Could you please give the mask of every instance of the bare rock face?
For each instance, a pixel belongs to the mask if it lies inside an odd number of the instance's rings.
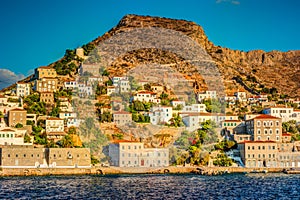
[[[131,15],[127,15],[122,18],[118,25],[102,36],[91,42],[97,45],[102,41],[109,38],[115,34],[142,27],[156,27],[170,29],[181,32],[194,40],[204,48],[218,67],[224,82],[232,82],[233,85],[237,83],[233,81],[235,76],[244,77],[248,75],[255,77],[259,84],[269,88],[274,87],[282,94],[287,94],[292,97],[300,97],[300,50],[284,52],[276,51],[266,52],[262,50],[257,50],[246,52],[216,46],[211,42],[208,39],[201,26],[198,25],[193,22],[156,17]],[[173,63],[183,58],[174,58],[177,56],[175,55],[164,57],[167,54],[159,50],[153,51],[153,49],[142,49],[144,50],[129,53],[112,64],[111,68],[112,70],[115,66],[118,72],[123,67],[131,68],[145,61],[159,63]],[[188,74],[190,66],[186,64],[182,65],[178,61],[177,67],[181,73],[191,76],[194,74]],[[202,79],[199,83],[194,84],[205,88]],[[150,56],[151,52],[155,54],[155,56]],[[225,87],[231,87],[230,84]],[[145,59],[143,60],[144,57],[141,55],[145,55]]]

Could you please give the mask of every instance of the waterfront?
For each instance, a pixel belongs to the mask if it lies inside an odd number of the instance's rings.
[[[219,176],[205,176],[189,174],[173,175],[156,174],[134,175],[109,175],[57,176],[40,176],[18,177],[1,177],[0,186],[0,199],[300,199],[300,183],[299,181],[300,175],[288,175],[280,173],[273,173],[271,174],[231,174]]]

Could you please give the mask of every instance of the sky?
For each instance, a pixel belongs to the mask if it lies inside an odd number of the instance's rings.
[[[58,0],[1,0],[0,6],[0,89],[16,81],[33,73],[34,68],[47,65],[57,60],[63,56],[66,49],[74,49],[81,46],[102,35],[115,26],[124,15],[132,14],[156,16],[193,21],[202,26],[210,41],[217,45],[233,49],[246,51],[260,49],[267,51],[276,50],[284,51],[293,50],[299,50],[300,44],[299,34],[300,30],[300,1],[296,0],[173,0]]]

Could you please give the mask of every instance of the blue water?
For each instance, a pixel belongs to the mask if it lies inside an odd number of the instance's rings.
[[[270,174],[233,174],[218,176],[184,175],[154,175],[116,175],[94,176],[54,176],[32,177],[0,177],[0,199],[215,199],[281,199],[300,199],[300,175]]]

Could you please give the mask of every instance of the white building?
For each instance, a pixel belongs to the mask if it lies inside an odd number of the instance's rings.
[[[102,83],[103,82],[103,78],[100,76],[92,76],[88,78],[88,83],[92,84],[95,83]]]
[[[20,82],[15,83],[17,84],[16,91],[16,95],[19,97],[25,97],[29,95],[30,95],[31,84],[30,83]]]
[[[0,95],[0,105],[2,105],[2,106],[7,104],[8,102],[8,98],[3,95]]]
[[[46,119],[46,133],[57,132],[64,132],[64,120],[59,118],[51,117]]]
[[[208,90],[202,93],[198,93],[198,101],[201,102],[204,100],[209,99],[215,99],[217,98],[217,94],[216,91],[212,91]]]
[[[89,96],[93,95],[93,87],[85,84],[84,83],[80,83],[78,84],[78,88],[79,96],[82,97]]]
[[[207,112],[206,109],[206,105],[204,104],[191,104],[193,105],[188,105],[184,106],[182,112],[197,112],[195,113],[199,112],[197,113],[201,112],[205,112],[203,113]]]
[[[155,106],[153,107],[152,107],[149,113],[150,119],[150,123],[156,125],[163,124],[167,123],[167,124],[171,123],[169,121],[172,117],[173,111],[172,107],[168,106]]]
[[[61,119],[76,118],[77,117],[77,113],[75,112],[60,112],[59,115],[60,120]]]
[[[68,128],[73,126],[75,127],[79,127],[79,120],[77,120],[77,113],[73,112],[60,112],[59,114],[59,118],[64,120],[65,124],[65,126],[69,127]]]
[[[294,112],[293,109],[294,108],[289,108],[285,106],[274,106],[276,107],[271,107],[264,109],[262,113],[265,114],[280,118],[281,118],[283,122],[286,122],[292,120],[292,116]]]
[[[64,82],[64,89],[74,90],[74,89],[78,88],[78,86],[77,81],[73,80],[68,81]]]
[[[109,146],[109,155],[111,159],[111,165],[121,167],[164,167],[169,166],[169,149],[165,148],[144,148],[144,144],[140,142],[135,142],[123,140],[113,142]]]
[[[171,101],[171,104],[174,108],[178,106],[179,105],[183,106],[182,107],[182,108],[186,105],[185,101],[181,100],[175,100]]]
[[[76,118],[69,118],[67,119],[66,120],[66,125],[68,128],[73,127],[79,127],[80,123],[80,120]]]
[[[128,80],[128,77],[118,76],[116,76],[112,78],[113,85],[116,87],[119,85],[119,81],[122,80]]]
[[[132,121],[132,113],[124,111],[116,111],[118,112],[114,112],[113,115],[114,123],[116,123],[116,125],[124,125],[128,123],[131,123]]]
[[[118,92],[121,93],[130,92],[131,90],[131,88],[129,80],[125,79],[121,79],[123,80],[119,80],[118,85]]]
[[[33,140],[32,139],[31,143],[24,143],[24,137],[27,131],[28,130],[19,129],[9,128],[5,128],[0,130],[0,145],[32,145]]]
[[[146,102],[150,102],[159,104],[162,101],[158,98],[157,97],[156,93],[149,91],[141,91],[137,92],[133,97],[133,100],[136,101]]]

